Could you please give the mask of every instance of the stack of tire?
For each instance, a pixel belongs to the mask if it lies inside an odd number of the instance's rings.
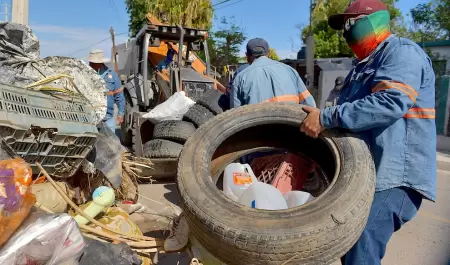
[[[178,158],[184,144],[187,140],[195,131],[198,128],[217,115],[223,112],[227,107],[228,100],[224,94],[215,89],[206,91],[196,102],[183,117],[183,120],[171,120],[161,121],[156,124],[153,130],[153,135],[152,139],[143,145],[143,156],[149,158]]]

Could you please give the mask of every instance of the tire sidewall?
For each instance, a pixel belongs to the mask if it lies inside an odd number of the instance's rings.
[[[289,104],[269,103],[267,105],[261,104],[243,107],[223,113],[198,129],[185,145],[180,156],[177,183],[183,209],[190,223],[194,228],[193,234],[199,233],[199,229],[207,235],[206,239],[199,236],[198,240],[209,248],[208,243],[215,241],[225,248],[229,247],[237,251],[236,255],[245,258],[252,248],[245,244],[240,245],[236,240],[232,241],[226,240],[224,234],[244,235],[251,238],[256,238],[256,242],[261,242],[261,238],[271,238],[280,245],[272,246],[274,252],[284,252],[289,253],[293,238],[301,236],[306,240],[315,234],[325,231],[342,231],[334,235],[335,240],[349,236],[347,245],[353,244],[362,230],[361,224],[366,222],[374,192],[375,175],[373,169],[373,162],[367,147],[362,140],[358,139],[351,135],[336,135],[337,137],[325,137],[325,141],[333,142],[340,156],[340,172],[336,177],[331,186],[325,193],[306,205],[281,211],[265,211],[244,207],[228,198],[216,188],[215,184],[208,178],[210,174],[208,165],[212,155],[211,150],[217,147],[222,138],[240,129],[258,125],[270,120],[299,127],[301,122],[306,116],[301,107]],[[357,229],[356,235],[344,235],[345,231],[350,231],[349,226],[358,226],[350,229]],[[319,247],[323,251],[327,251],[328,246]],[[229,259],[219,255],[220,259]],[[222,229],[226,232],[216,232]]]

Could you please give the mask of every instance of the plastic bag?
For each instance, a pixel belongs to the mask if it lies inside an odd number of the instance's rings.
[[[119,138],[102,122],[98,125],[99,132],[101,136],[97,138],[95,149],[95,157],[94,166],[105,175],[114,188],[120,187],[122,180],[122,156],[127,150],[122,145]]]
[[[34,204],[36,200],[29,187],[32,180],[32,171],[29,165],[22,158],[13,158],[15,159],[4,160],[0,160],[0,247],[8,240],[11,235],[20,225],[24,219],[28,216],[30,209]]]
[[[10,239],[0,251],[0,264],[5,265],[26,265],[30,264],[39,265],[58,265],[67,262],[72,262],[72,264],[77,264],[80,257],[83,252],[85,245],[82,235],[74,219],[69,214],[48,214],[41,211],[35,211],[26,219],[20,228]]]
[[[160,104],[150,111],[142,116],[144,118],[149,119],[152,123],[156,123],[160,121],[169,120],[182,120],[183,117],[187,112],[196,102],[186,96],[184,91],[180,91],[182,92],[177,92],[170,97],[164,102]]]
[[[29,26],[11,22],[0,22],[0,35],[2,39],[0,43],[0,83],[10,84],[21,87],[29,85],[46,77],[53,77],[62,74],[68,75],[72,78],[63,78],[35,87],[34,89],[39,89],[43,87],[63,88],[73,92],[82,94],[92,106],[92,116],[95,123],[99,122],[105,117],[107,108],[107,101],[105,93],[107,92],[106,84],[99,74],[94,70],[81,60],[67,57],[56,56],[52,56],[40,59],[40,47],[39,40]],[[70,79],[74,82],[75,86],[71,83]]]

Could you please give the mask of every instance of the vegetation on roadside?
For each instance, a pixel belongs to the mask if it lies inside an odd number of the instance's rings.
[[[405,20],[405,18],[401,12],[395,5],[399,0],[382,0],[387,6],[391,15],[391,31],[397,35],[409,38],[417,42],[437,40],[450,38],[450,0],[431,0],[426,4],[420,4],[410,10],[412,22],[408,24]],[[315,58],[352,57],[353,53],[346,44],[341,32],[333,30],[328,26],[327,22],[329,15],[340,13],[344,11],[348,5],[349,0],[316,0],[312,7],[312,32],[314,36],[315,44]],[[303,26],[297,25],[297,28],[301,31],[300,35],[303,43],[306,43],[306,38],[309,34],[309,25]]]
[[[159,17],[165,20],[170,24],[179,25],[204,29],[209,29],[212,27],[213,11],[211,0],[125,0],[126,7],[130,18],[129,21],[129,32],[131,36],[136,35],[146,22],[146,15],[149,13]]]

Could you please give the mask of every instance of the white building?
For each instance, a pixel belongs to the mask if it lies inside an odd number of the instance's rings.
[[[450,40],[444,40],[440,41],[427,42],[417,43],[424,49],[430,51],[434,56],[439,58],[440,61],[446,61],[445,72],[439,74],[444,75],[450,75]],[[438,63],[439,62],[435,61],[434,64]]]

